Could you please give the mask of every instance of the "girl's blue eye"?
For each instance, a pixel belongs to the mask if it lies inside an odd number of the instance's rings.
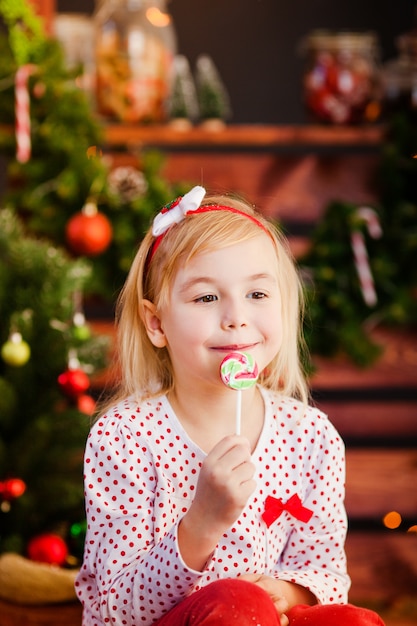
[[[217,296],[216,296],[212,294],[208,294],[200,297],[195,300],[197,302],[208,303],[213,302],[217,300]]]

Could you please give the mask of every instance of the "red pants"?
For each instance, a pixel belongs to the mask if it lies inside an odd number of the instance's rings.
[[[274,605],[265,591],[252,583],[236,579],[224,579],[215,582],[192,594],[177,605],[158,621],[155,626],[280,626],[280,621]],[[383,622],[377,614],[370,610],[357,607],[349,604],[345,605],[331,605],[297,606],[286,613],[291,626],[384,626]]]

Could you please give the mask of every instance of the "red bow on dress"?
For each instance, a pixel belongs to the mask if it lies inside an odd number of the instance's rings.
[[[268,527],[277,519],[278,519],[283,511],[286,511],[301,522],[308,522],[313,514],[313,511],[303,506],[298,494],[294,494],[288,499],[286,503],[283,503],[282,499],[278,499],[272,496],[267,496],[265,503],[265,509],[262,515],[262,517]]]

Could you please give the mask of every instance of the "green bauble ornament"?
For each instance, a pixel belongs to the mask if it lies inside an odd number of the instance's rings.
[[[28,361],[30,357],[30,346],[22,338],[21,334],[15,331],[3,345],[1,349],[1,357],[5,363],[13,367],[20,367],[25,365]]]

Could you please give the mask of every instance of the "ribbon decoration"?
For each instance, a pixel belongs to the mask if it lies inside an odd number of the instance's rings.
[[[155,238],[154,243],[150,246],[145,266],[145,273],[166,232],[173,226],[183,221],[186,215],[197,213],[205,213],[213,211],[226,211],[243,216],[253,222],[259,227],[274,241],[273,237],[265,225],[254,215],[245,212],[231,206],[221,205],[215,204],[200,206],[207,191],[201,186],[196,186],[183,196],[177,198],[164,207],[156,216],[153,221],[152,230],[152,234]]]
[[[171,226],[182,221],[187,213],[195,211],[198,209],[207,191],[202,186],[196,186],[182,197],[178,198],[163,208],[159,214],[154,219],[152,229],[152,234],[156,237],[160,236],[166,232]]]
[[[15,113],[16,125],[15,129],[17,150],[16,155],[16,159],[23,164],[29,160],[31,153],[31,131],[30,108],[30,102],[28,84],[29,77],[35,70],[34,64],[26,64],[18,68],[15,78]]]
[[[359,280],[363,298],[366,304],[370,307],[374,306],[377,302],[377,297],[365,242],[363,233],[358,230],[354,230],[351,235],[351,244],[354,257],[355,265]],[[367,229],[370,236],[375,239],[381,237],[382,231],[376,212],[372,209],[364,207],[357,210],[357,216],[366,223]]]
[[[284,503],[281,498],[276,498],[272,496],[267,496],[265,503],[265,509],[262,515],[262,517],[268,528],[272,525],[275,520],[279,518],[283,511],[286,511],[298,520],[307,523],[313,515],[313,511],[303,506],[298,494],[294,494]]]

